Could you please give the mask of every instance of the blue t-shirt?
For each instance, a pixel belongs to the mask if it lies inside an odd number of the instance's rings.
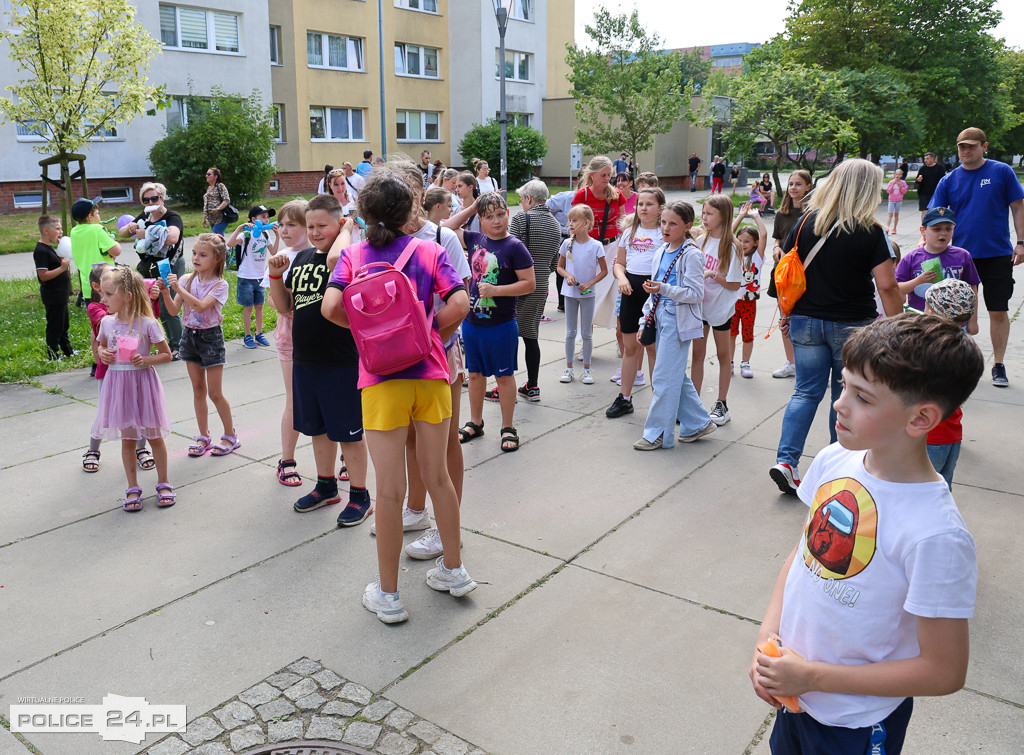
[[[989,158],[978,170],[967,170],[961,166],[941,179],[929,203],[928,207],[950,207],[957,215],[952,245],[966,249],[974,259],[1008,256],[1014,252],[1009,233],[1008,212],[1011,203],[1024,198],[1024,190],[1010,166]]]
[[[670,251],[666,243],[666,248],[659,263],[657,274],[654,280],[660,282],[665,279],[666,272],[669,272],[667,280],[665,281],[667,285],[675,286],[678,285],[677,269],[674,264],[670,273],[668,268],[676,258],[679,250]],[[662,297],[662,301],[669,302],[668,297]]]

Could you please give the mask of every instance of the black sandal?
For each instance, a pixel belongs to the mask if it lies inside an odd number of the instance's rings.
[[[98,472],[99,468],[100,450],[88,450],[83,456],[82,466],[84,471],[90,473]]]
[[[513,427],[506,427],[501,429],[501,450],[504,452],[513,452],[519,449],[520,442],[517,430]]]
[[[466,443],[473,439],[480,437],[484,435],[484,422],[477,424],[471,421],[467,421],[464,425],[458,432],[460,445]]]

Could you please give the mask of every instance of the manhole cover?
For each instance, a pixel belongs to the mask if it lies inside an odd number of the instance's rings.
[[[262,746],[246,751],[241,755],[373,755],[370,751],[363,749],[326,741],[307,740],[305,741],[294,741]]]

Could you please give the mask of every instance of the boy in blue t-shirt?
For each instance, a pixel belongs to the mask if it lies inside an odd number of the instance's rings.
[[[238,267],[236,294],[237,303],[243,307],[243,321],[245,333],[243,343],[246,348],[271,345],[263,333],[263,307],[265,299],[262,283],[265,273],[267,256],[276,254],[279,242],[276,230],[262,229],[257,236],[255,232],[254,219],[267,226],[276,211],[263,205],[257,205],[250,208],[247,222],[239,225],[225,242],[229,248],[235,245],[241,236],[241,248]],[[253,317],[255,311],[256,335],[253,335]]]
[[[844,391],[836,403],[838,442],[818,453],[797,492],[810,509],[802,534],[782,568],[757,638],[759,646],[781,636],[781,657],[755,652],[750,673],[756,695],[781,710],[780,698],[798,698],[799,713],[780,710],[769,742],[773,753],[815,753],[835,755],[901,751],[915,696],[948,695],[963,687],[969,656],[968,618],[973,617],[977,577],[975,545],[944,481],[933,467],[926,450],[927,434],[969,398],[984,370],[984,359],[978,346],[957,324],[932,315],[906,313],[873,323],[853,334],[843,347]]]

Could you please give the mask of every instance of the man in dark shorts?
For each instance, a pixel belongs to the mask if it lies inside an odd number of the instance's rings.
[[[697,188],[697,180],[699,167],[702,162],[702,160],[698,157],[696,152],[692,152],[688,161],[688,165],[691,189],[691,192],[696,192]]]
[[[1014,286],[1013,267],[1024,262],[1024,189],[1009,165],[983,157],[989,143],[982,129],[971,127],[961,132],[957,140],[957,150],[961,165],[939,181],[928,207],[951,207],[958,221],[954,231],[953,244],[970,251],[982,283],[982,290],[990,321],[990,333],[994,356],[992,383],[998,387],[1007,387],[1009,383],[1003,362],[1010,328],[1008,309]],[[1011,245],[1007,220],[1008,209],[1012,215],[1017,245]]]
[[[923,218],[928,209],[930,201],[940,180],[944,177],[946,172],[944,166],[937,163],[935,152],[927,152],[924,157],[924,164],[919,170],[915,181],[918,193],[919,203],[919,209]]]

